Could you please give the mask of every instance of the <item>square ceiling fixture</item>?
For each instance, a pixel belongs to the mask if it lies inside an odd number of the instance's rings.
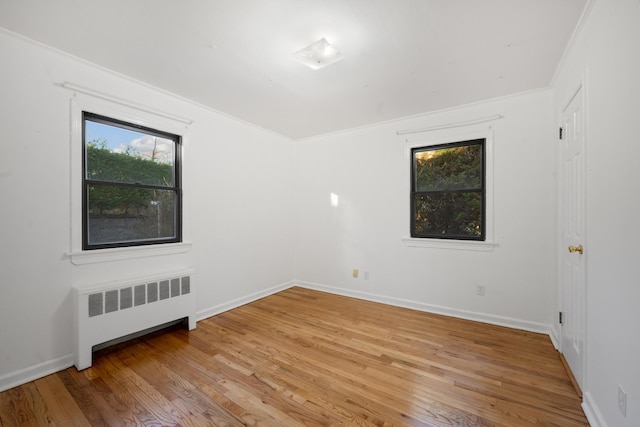
[[[323,38],[292,54],[296,60],[315,70],[322,68],[337,62],[344,58],[342,54],[323,37]]]

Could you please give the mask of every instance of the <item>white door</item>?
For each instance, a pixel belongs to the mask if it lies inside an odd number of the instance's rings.
[[[585,260],[588,250],[585,246],[585,198],[586,192],[585,169],[585,157],[584,118],[582,89],[580,89],[563,112],[562,119],[561,159],[560,172],[560,230],[561,234],[560,261],[560,303],[562,320],[561,331],[561,350],[580,388],[583,389],[584,373],[584,361],[586,326],[586,306],[585,302],[586,294]]]

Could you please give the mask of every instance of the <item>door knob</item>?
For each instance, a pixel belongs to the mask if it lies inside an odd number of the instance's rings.
[[[574,246],[572,245],[568,247],[569,252],[572,253],[578,252],[579,254],[583,254],[583,252],[584,250],[582,245]]]

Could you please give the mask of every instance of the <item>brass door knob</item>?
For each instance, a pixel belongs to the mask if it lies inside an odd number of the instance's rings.
[[[579,254],[583,254],[583,252],[584,250],[582,245],[574,246],[572,245],[568,247],[569,252],[572,253],[578,252]]]

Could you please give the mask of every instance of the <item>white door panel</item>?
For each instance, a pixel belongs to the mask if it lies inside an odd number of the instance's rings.
[[[586,258],[585,239],[585,196],[586,192],[585,171],[585,152],[583,100],[581,89],[565,109],[562,116],[563,137],[561,142],[560,201],[561,246],[559,251],[561,272],[560,276],[562,323],[561,350],[580,388],[584,386],[584,369],[586,325],[585,300],[586,291],[585,262]]]

